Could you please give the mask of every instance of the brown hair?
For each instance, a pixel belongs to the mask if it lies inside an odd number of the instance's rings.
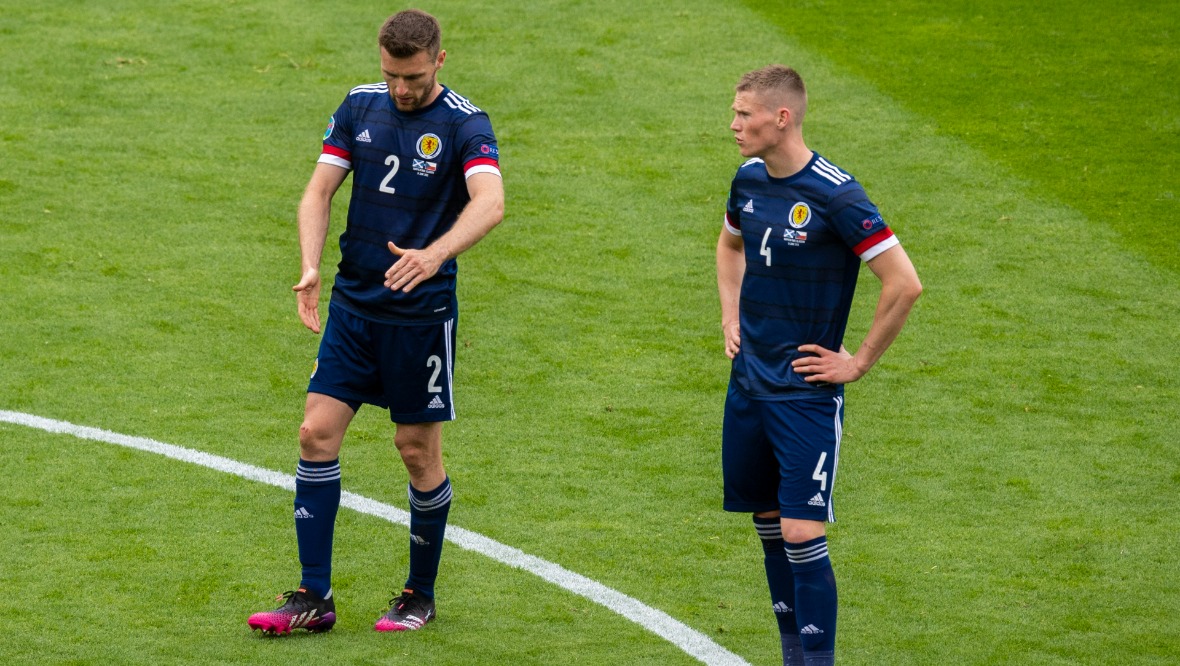
[[[752,92],[771,95],[786,99],[790,108],[797,118],[797,123],[801,123],[807,107],[807,96],[803,80],[799,73],[792,68],[775,64],[744,74],[735,88],[737,92]]]
[[[379,45],[390,55],[396,58],[404,58],[411,57],[420,52],[427,51],[432,58],[437,57],[441,42],[441,28],[436,18],[426,12],[415,9],[406,9],[388,18],[379,31]]]

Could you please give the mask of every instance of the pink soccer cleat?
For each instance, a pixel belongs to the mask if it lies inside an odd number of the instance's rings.
[[[433,599],[415,595],[411,589],[405,589],[401,594],[390,600],[390,610],[376,622],[375,629],[381,632],[418,630],[437,616]]]
[[[321,598],[316,594],[300,587],[297,591],[288,591],[276,597],[276,601],[287,599],[280,608],[272,611],[256,613],[250,616],[248,623],[252,630],[261,630],[264,635],[286,635],[298,628],[305,629],[313,633],[326,632],[332,628],[336,620],[334,602],[329,591],[327,598]]]

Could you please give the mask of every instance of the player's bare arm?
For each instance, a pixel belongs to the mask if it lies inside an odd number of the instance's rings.
[[[321,282],[319,268],[329,226],[330,211],[332,198],[348,174],[348,170],[329,164],[321,163],[316,166],[299,206],[298,222],[302,269],[300,282],[291,288],[296,292],[298,313],[303,324],[318,335],[321,331],[318,309]]]
[[[869,261],[868,266],[882,283],[881,292],[870,329],[855,355],[849,353],[842,347],[836,352],[814,344],[800,345],[799,351],[817,355],[794,360],[791,365],[797,373],[806,374],[805,380],[812,383],[821,381],[836,384],[850,383],[867,374],[896,338],[904,325],[913,306],[923,290],[915,270],[903,248],[898,244]]]
[[[385,286],[394,291],[401,290],[408,293],[417,285],[435,275],[443,263],[472,247],[502,221],[504,213],[504,192],[501,176],[489,173],[478,173],[470,176],[466,182],[470,200],[449,231],[427,247],[419,250],[400,248],[392,242],[387,243],[390,250],[398,258],[385,275]]]
[[[723,229],[718,240],[717,253],[717,276],[722,315],[722,324],[726,356],[732,360],[740,350],[739,304],[742,279],[745,269],[744,243],[742,237]]]

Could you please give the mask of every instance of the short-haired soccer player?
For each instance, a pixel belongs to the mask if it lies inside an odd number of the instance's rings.
[[[745,161],[733,179],[716,256],[725,352],[733,360],[723,423],[724,509],[750,513],[763,546],[765,569],[780,633],[784,665],[820,666],[833,663],[837,612],[836,586],[826,540],[825,523],[835,520],[832,504],[844,412],[844,385],[865,375],[896,338],[922,288],[911,261],[865,191],[852,176],[805,145],[801,131],[808,98],[800,75],[788,67],[774,65],[744,74],[736,89],[731,129]],[[864,261],[881,282],[881,292],[869,331],[854,355],[842,346],[860,263]]]
[[[435,617],[435,584],[453,490],[442,460],[442,422],[454,419],[452,380],[456,334],[456,257],[482,239],[503,217],[504,195],[498,161],[499,151],[487,114],[436,79],[445,59],[438,20],[421,10],[405,10],[390,17],[379,30],[380,68],[384,81],[352,88],[329,122],[318,162],[298,208],[302,277],[295,287],[301,323],[319,334],[320,261],[327,235],[332,198],[351,171],[353,179],[346,229],[339,238],[341,256],[329,306],[329,315],[308,389],[304,420],[299,430],[300,458],[297,468],[294,513],[302,580],[279,609],[250,616],[249,627],[281,635],[297,628],[326,632],[337,621],[330,574],[334,523],[341,496],[341,474],[338,456],[345,433],[357,409],[365,402],[388,410],[395,427],[394,443],[409,476],[410,531],[408,579],[398,583],[388,611],[376,621],[376,631],[418,630]]]

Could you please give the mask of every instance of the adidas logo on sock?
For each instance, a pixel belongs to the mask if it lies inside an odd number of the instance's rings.
[[[366,128],[362,133],[357,136],[355,140],[361,142],[367,142],[371,143],[371,138],[368,130]]]
[[[753,205],[753,201],[751,198],[743,208],[742,211],[748,213],[753,213],[754,211]]]
[[[294,511],[294,517],[297,519],[314,518],[314,515],[309,512],[305,507],[300,507]]]
[[[428,408],[432,409],[441,408],[445,408],[445,404],[443,403],[438,395],[435,395],[428,405]]]
[[[824,632],[813,624],[810,624],[800,629],[800,634],[809,635],[822,634]]]
[[[821,494],[817,493],[815,496],[808,501],[808,505],[822,507],[827,506]]]
[[[411,533],[410,538],[413,543],[419,546],[429,546],[430,542],[418,535],[412,534]]]
[[[784,602],[780,601],[773,604],[773,609],[775,613],[789,613],[793,610]]]

